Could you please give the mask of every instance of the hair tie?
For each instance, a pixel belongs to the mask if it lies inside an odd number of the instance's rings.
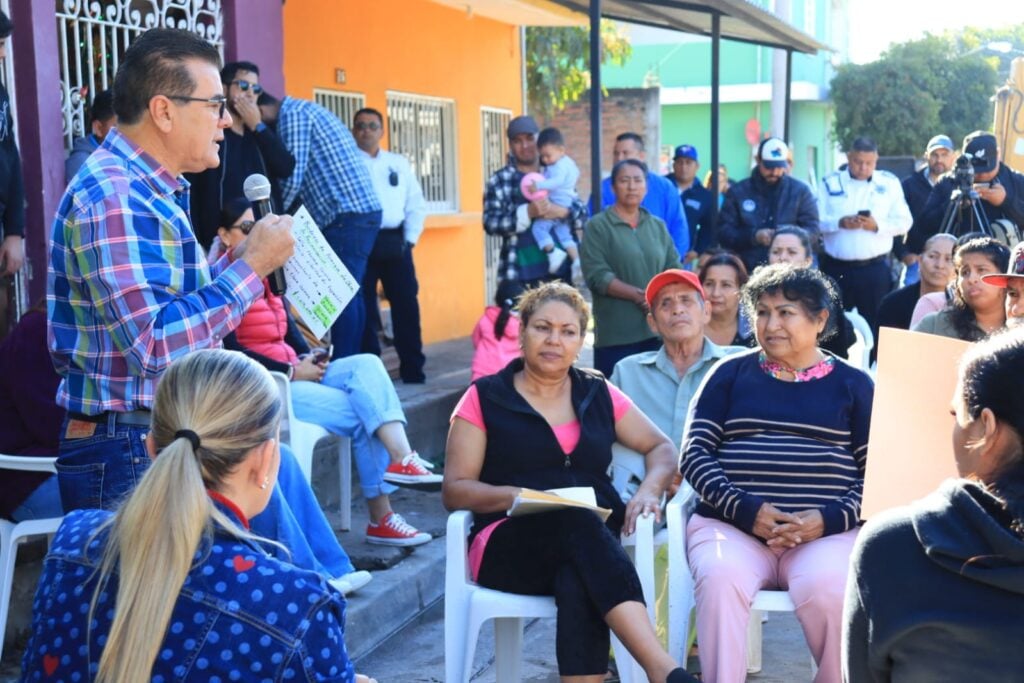
[[[187,429],[182,429],[175,432],[174,439],[184,438],[188,439],[191,444],[194,451],[196,451],[200,448],[201,442],[199,435],[195,432]]]

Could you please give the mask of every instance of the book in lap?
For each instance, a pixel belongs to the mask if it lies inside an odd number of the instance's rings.
[[[523,488],[507,512],[508,516],[514,516],[553,511],[566,508],[578,508],[589,509],[599,516],[605,522],[611,513],[610,509],[598,507],[595,494],[593,487],[569,487],[542,491]]]

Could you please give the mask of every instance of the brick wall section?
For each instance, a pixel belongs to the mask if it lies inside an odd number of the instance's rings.
[[[602,175],[607,175],[612,165],[611,152],[615,137],[624,132],[637,132],[644,137],[649,163],[657,164],[660,141],[660,92],[658,88],[624,88],[608,90],[602,104]],[[553,126],[559,129],[565,138],[567,153],[579,166],[581,174],[577,189],[580,196],[585,200],[590,196],[591,178],[591,165],[590,161],[591,139],[589,92],[583,95],[578,102],[571,104],[547,121],[539,120],[541,127]]]

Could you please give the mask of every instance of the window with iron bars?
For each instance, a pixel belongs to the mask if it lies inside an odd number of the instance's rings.
[[[497,171],[506,165],[508,153],[507,127],[512,117],[512,112],[508,110],[481,106],[481,137],[483,178],[485,183]],[[488,306],[493,304],[499,277],[500,261],[500,254],[503,238],[496,235],[485,235],[484,246],[484,286],[485,292],[484,305]]]
[[[421,185],[429,213],[445,213],[456,212],[459,206],[457,177],[455,104],[453,100],[392,92],[387,92],[387,108],[390,151],[401,154],[407,157]]]
[[[366,98],[364,94],[324,89],[314,88],[314,101],[336,115],[346,127],[351,128],[355,114],[360,109],[365,107]]]

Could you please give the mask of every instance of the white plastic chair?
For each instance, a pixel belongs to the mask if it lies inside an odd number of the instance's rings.
[[[862,345],[861,352],[862,357],[858,366],[866,372],[870,372],[871,364],[871,352],[875,344],[874,336],[870,326],[864,317],[855,308],[844,312],[846,317],[850,322]]]
[[[527,618],[554,618],[557,612],[554,597],[511,594],[478,586],[470,579],[468,559],[468,536],[472,523],[472,514],[467,511],[456,511],[450,515],[447,523],[445,597],[445,682],[450,683],[467,683],[472,672],[472,665],[480,629],[486,621],[493,620],[495,632],[495,666],[497,683],[512,683],[521,680],[521,660],[523,620]],[[649,618],[653,619],[654,592],[653,569],[653,516],[638,518],[636,533],[633,537],[636,549],[635,562],[648,608]],[[618,639],[612,633],[612,642],[621,682],[626,683],[645,683],[647,679],[642,670]]]
[[[313,454],[319,442],[326,438],[339,438],[338,452],[340,512],[340,525],[342,530],[349,530],[351,525],[352,489],[351,460],[351,440],[346,437],[333,435],[320,425],[299,420],[295,415],[291,399],[290,381],[286,374],[278,372],[271,372],[280,392],[285,411],[285,415],[281,425],[282,440],[290,446],[307,481],[311,483]]]
[[[17,522],[0,519],[0,657],[2,653],[14,576],[17,547],[22,541],[30,537],[44,535],[52,535],[57,530],[64,517],[55,517]],[[54,466],[55,458],[46,458],[22,456],[0,455],[0,470],[12,470],[57,473]]]
[[[666,513],[669,539],[670,571],[669,604],[669,654],[685,664],[687,653],[680,654],[686,647],[687,638],[690,631],[690,616],[695,603],[694,580],[686,558],[686,526],[700,498],[692,487],[684,483],[678,494],[667,506]],[[748,626],[747,659],[747,673],[755,673],[761,670],[762,654],[762,611],[794,611],[794,606],[788,592],[779,590],[760,590],[755,597]],[[812,671],[816,671],[816,666],[812,658]]]

